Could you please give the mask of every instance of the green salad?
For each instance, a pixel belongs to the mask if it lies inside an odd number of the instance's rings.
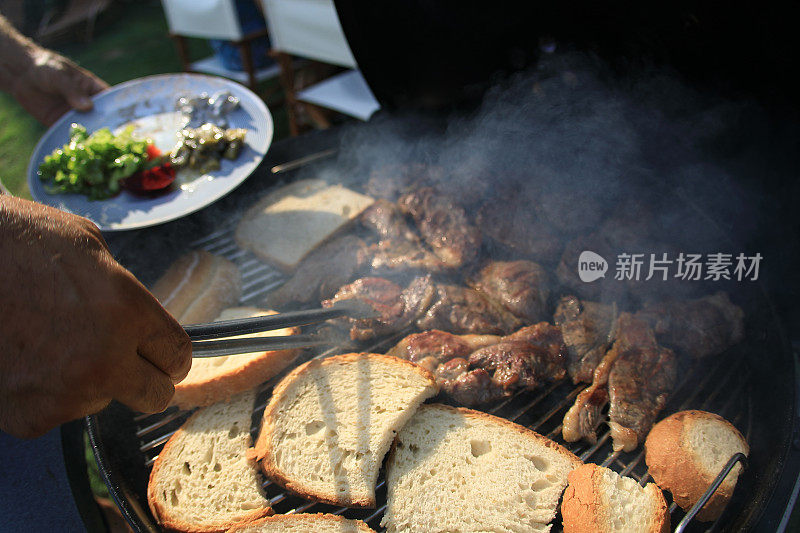
[[[100,200],[115,196],[120,190],[120,181],[153,165],[148,148],[152,141],[133,138],[133,126],[126,127],[119,135],[115,135],[107,128],[102,128],[89,135],[84,126],[73,123],[70,129],[69,143],[45,157],[44,162],[40,165],[38,174],[43,181],[48,182],[47,190],[51,193],[78,193],[87,195],[90,200]]]

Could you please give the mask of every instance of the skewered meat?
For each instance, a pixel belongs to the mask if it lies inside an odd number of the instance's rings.
[[[544,269],[538,264],[528,261],[521,260],[512,262],[492,261],[481,269],[476,279],[470,281],[470,285],[477,290],[483,292],[492,299],[499,302],[507,309],[515,315],[532,323],[544,319],[549,295],[548,277]]]
[[[636,314],[650,324],[661,342],[693,357],[700,358],[716,355],[742,340],[744,333],[743,319],[744,315],[742,309],[731,302],[727,294],[723,292],[718,292],[713,295],[691,300],[672,300],[646,304],[644,309]]]
[[[659,346],[652,330],[645,321],[628,313],[622,313],[618,319],[616,341],[595,370],[592,384],[578,395],[575,403],[565,415],[562,431],[563,438],[570,442],[585,439],[595,443],[597,427],[603,421],[602,408],[610,401],[609,420],[614,450],[632,451],[643,440],[674,386],[676,377],[676,363],[674,353],[670,350]]]
[[[450,331],[454,333],[473,333],[504,334],[522,326],[522,321],[501,306],[474,289],[453,285],[437,284],[435,297],[431,306],[417,321],[417,325],[422,329],[440,329]]]
[[[425,187],[404,195],[398,202],[401,210],[413,218],[424,241],[441,260],[450,268],[460,268],[476,258],[481,244],[481,235],[477,228],[470,223],[463,208],[456,204],[444,195],[436,193],[432,187]]]
[[[546,263],[554,263],[558,261],[564,245],[550,226],[540,220],[531,206],[531,201],[517,194],[510,194],[506,196],[488,201],[479,209],[477,217],[477,224],[485,234],[493,240],[521,255]]]
[[[357,299],[375,310],[379,316],[368,319],[348,319],[351,325],[350,336],[352,340],[367,340],[376,336],[399,331],[411,325],[429,306],[434,294],[434,288],[429,277],[416,277],[405,289],[384,278],[368,277],[359,279],[354,282],[339,289],[332,299],[323,301],[323,307],[330,307],[338,301]]]
[[[434,371],[441,389],[458,403],[466,405],[477,405],[509,396],[519,389],[534,389],[544,382],[561,379],[565,376],[564,361],[565,348],[558,328],[544,322],[523,328],[513,334],[503,337],[488,335],[456,335],[436,330],[410,335],[399,342],[388,354],[408,359]]]
[[[362,224],[379,235],[379,242],[370,247],[371,263],[374,272],[415,269],[430,272],[439,272],[448,266],[432,252],[426,249],[419,237],[409,225],[400,209],[396,204],[380,198],[362,214]]]
[[[589,301],[582,301],[573,296],[565,296],[560,299],[554,317],[555,324],[560,327],[567,350],[567,369],[573,383],[584,382],[592,383],[595,369],[611,345],[614,337],[615,312],[612,306]]]
[[[337,289],[355,277],[365,264],[368,256],[366,243],[359,237],[352,235],[343,235],[319,247],[306,256],[299,264],[293,275],[278,289],[269,293],[265,301],[268,308],[280,308],[292,303],[305,303],[316,302],[333,296]]]

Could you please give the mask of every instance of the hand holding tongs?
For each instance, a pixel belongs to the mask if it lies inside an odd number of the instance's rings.
[[[291,312],[210,323],[184,326],[184,329],[192,340],[192,357],[210,357],[239,354],[262,351],[300,348],[330,344],[339,340],[330,337],[311,334],[242,338],[225,338],[235,336],[256,333],[294,326],[306,325],[344,316],[355,318],[370,318],[375,316],[375,310],[360,301],[352,299],[338,302],[333,307]]]

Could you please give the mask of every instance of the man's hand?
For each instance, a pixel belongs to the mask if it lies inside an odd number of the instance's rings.
[[[23,108],[44,125],[49,126],[71,108],[81,111],[90,111],[93,106],[90,97],[108,87],[104,81],[64,57],[44,49],[39,49],[32,52],[32,62],[30,68],[24,70],[14,81],[9,91]]]
[[[40,47],[16,31],[4,18],[0,15],[0,89],[12,94],[22,107],[42,123],[49,126],[71,108],[86,112],[92,108],[91,96],[108,87],[106,83],[93,74],[80,67],[65,57]]]
[[[166,407],[174,392],[173,384],[184,378],[191,365],[191,343],[186,333],[134,276],[113,259],[98,228],[86,219],[27,201],[0,195],[0,340],[0,430],[21,437],[35,437],[62,423],[100,410],[113,398],[137,411],[158,412]]]

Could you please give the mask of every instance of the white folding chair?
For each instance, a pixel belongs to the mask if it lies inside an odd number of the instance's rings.
[[[261,0],[269,28],[273,52],[283,70],[281,79],[289,108],[290,127],[294,135],[298,131],[293,105],[300,101],[331,109],[366,121],[380,106],[360,73],[343,31],[332,0]],[[350,69],[309,87],[295,91],[291,55]]]
[[[252,89],[259,82],[279,75],[280,69],[277,64],[261,69],[255,69],[249,42],[269,34],[266,29],[244,34],[241,27],[235,5],[234,0],[161,0],[171,35],[175,40],[184,71],[203,72],[223,76],[246,84]],[[233,42],[240,50],[244,72],[227,69],[216,55],[190,63],[185,37],[227,40]]]

